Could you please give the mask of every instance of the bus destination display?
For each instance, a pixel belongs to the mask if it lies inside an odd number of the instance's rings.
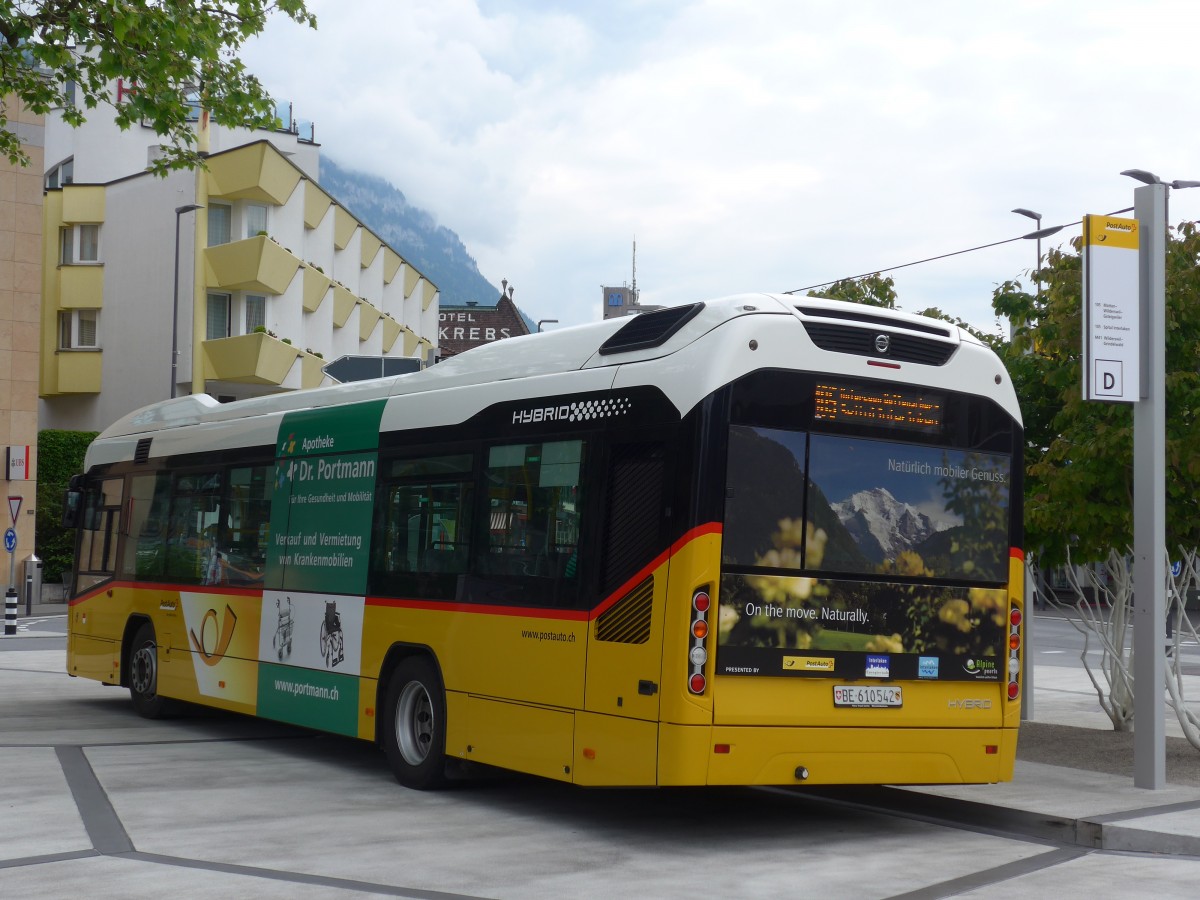
[[[893,388],[872,388],[818,382],[815,387],[815,418],[822,421],[887,426],[929,433],[938,431],[943,427],[944,399],[936,394],[925,394]]]

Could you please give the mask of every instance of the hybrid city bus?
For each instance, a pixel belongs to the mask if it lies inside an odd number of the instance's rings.
[[[99,435],[68,492],[65,518],[79,528],[66,662],[70,674],[128,687],[137,712],[155,718],[182,700],[378,742],[403,785],[425,789],[443,782],[448,761],[471,761],[584,785],[746,785],[993,782],[1011,778],[1018,732],[1022,643],[1022,427],[1012,383],[998,358],[972,335],[946,322],[883,309],[786,295],[748,294],[495,342],[413,374],[219,404],[206,395],[181,397],[132,412]]]

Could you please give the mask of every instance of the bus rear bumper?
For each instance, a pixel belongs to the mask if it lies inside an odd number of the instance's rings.
[[[721,785],[936,784],[992,783],[1012,779],[1018,730],[1001,728],[826,728],[660,725],[658,782],[662,786],[696,784]]]

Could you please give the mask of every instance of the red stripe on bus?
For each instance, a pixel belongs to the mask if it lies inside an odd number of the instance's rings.
[[[711,522],[693,528],[630,578],[592,610],[562,610],[539,607],[514,607],[399,598],[369,597],[364,600],[367,606],[466,612],[529,618],[554,619],[572,621],[586,621],[600,616],[655,570],[693,541],[701,537],[722,534],[722,525],[718,522]],[[70,600],[68,605],[73,606],[112,589],[160,590],[181,593],[203,593],[233,596],[263,596],[265,588],[245,588],[215,585],[187,585],[115,581],[103,584],[88,592]]]
[[[585,621],[589,618],[589,612],[581,610],[565,610],[537,607],[514,607],[427,600],[381,597],[367,597],[366,606],[412,609],[449,612],[466,612],[526,618],[545,618],[562,620]]]
[[[576,610],[562,610],[539,607],[516,607],[458,603],[450,601],[437,601],[403,598],[369,597],[365,601],[368,606],[478,613],[529,618],[543,618],[576,621],[587,621],[597,618],[610,608],[633,588],[689,543],[700,537],[712,534],[721,535],[722,525],[714,522],[705,524],[692,529],[635,574],[590,611]]]
[[[206,593],[233,596],[262,596],[264,589],[214,585],[171,584],[122,581],[105,582],[86,593],[67,601],[72,606],[114,589],[173,591],[177,593]]]
[[[695,527],[676,541],[671,546],[605,598],[592,612],[592,618],[596,618],[608,610],[672,556],[681,551],[685,546],[698,538],[712,534],[718,535],[722,534],[722,525],[718,522],[711,522]]]

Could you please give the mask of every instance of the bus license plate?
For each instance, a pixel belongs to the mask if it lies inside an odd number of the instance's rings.
[[[902,687],[896,686],[833,685],[834,707],[875,708],[902,707]]]

